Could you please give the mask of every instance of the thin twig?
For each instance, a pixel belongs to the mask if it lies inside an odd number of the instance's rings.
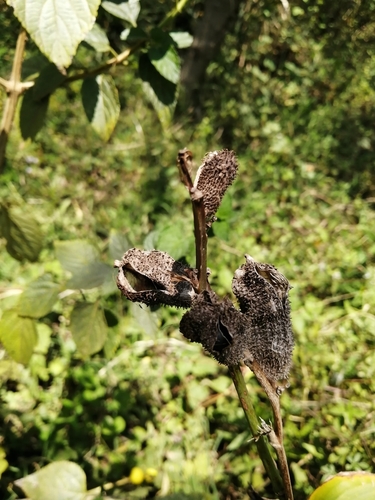
[[[283,443],[283,424],[281,415],[280,400],[278,389],[267,378],[259,364],[255,361],[250,363],[246,363],[255,375],[259,383],[264,390],[270,402],[274,417],[274,429],[269,434],[270,442],[276,452],[279,463],[279,467],[284,487],[285,495],[288,500],[293,500],[293,493],[286,454]]]
[[[7,90],[8,94],[4,107],[2,119],[0,127],[0,173],[2,173],[5,156],[6,147],[9,135],[14,118],[16,110],[18,99],[23,90],[19,88],[21,74],[21,70],[27,34],[23,27],[21,28],[18,36],[11,74]]]

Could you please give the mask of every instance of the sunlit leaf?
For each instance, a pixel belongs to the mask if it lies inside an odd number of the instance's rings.
[[[167,129],[171,122],[173,115],[177,99],[177,86],[173,83],[162,76],[152,64],[147,54],[141,54],[139,61],[139,75],[143,82],[143,90],[147,98],[153,106],[157,113],[160,121],[164,129]]]
[[[95,78],[89,78],[84,80],[81,91],[82,97],[82,101],[87,118],[96,132],[104,141],[108,140],[112,133],[118,120],[120,112],[120,106],[117,89],[112,78],[108,75],[100,75]]]
[[[14,13],[41,51],[54,63],[59,67],[65,67],[69,66],[79,44],[91,29],[95,20],[100,2],[100,0],[74,0],[73,2],[42,0],[6,0],[9,5],[14,8]]]
[[[175,47],[173,40],[168,34],[156,28],[152,32],[152,37],[153,43],[148,52],[149,58],[152,64],[165,79],[175,84],[178,83],[180,75],[180,59]]]
[[[23,139],[34,139],[35,137],[42,127],[44,123],[48,108],[49,100],[49,95],[39,100],[34,100],[34,95],[33,88],[29,88],[25,93],[22,100],[19,120],[21,132]]]
[[[107,36],[104,30],[96,23],[93,26],[90,32],[85,36],[84,41],[92,47],[98,52],[106,52],[110,50],[110,44]]]
[[[121,0],[116,1],[103,1],[101,5],[106,11],[115,16],[121,19],[125,20],[129,22],[134,26],[136,26],[136,22],[140,11],[140,0],[129,0],[125,1]]]
[[[79,302],[75,306],[72,312],[70,320],[70,326],[71,332],[79,353],[84,358],[86,358],[102,349],[107,336],[107,326],[103,312],[98,303]]]
[[[31,262],[36,261],[43,246],[43,234],[40,228],[40,224],[35,220],[29,210],[25,206],[22,208],[2,205],[2,215],[1,220],[3,237],[7,240],[6,249],[12,257],[20,261],[27,260]]]
[[[55,461],[34,473],[24,477],[15,481],[16,485],[21,488],[30,500],[49,500],[53,497],[54,500],[85,500],[87,491],[86,482],[86,477],[84,472],[79,465],[68,461]]]
[[[108,277],[112,275],[112,267],[100,261],[99,252],[89,243],[82,240],[74,240],[72,241],[61,241],[55,242],[55,249],[57,258],[64,269],[73,275],[67,284],[67,288],[80,289],[90,289],[102,285]]]
[[[37,334],[35,322],[29,318],[23,318],[19,316],[16,310],[8,310],[4,312],[0,321],[0,340],[8,353],[15,361],[26,365],[29,361],[37,341]]]
[[[366,500],[373,500],[375,497],[375,474],[364,472],[342,472],[329,479],[322,485],[310,496],[310,500],[351,500],[355,499]]]
[[[187,32],[170,32],[169,34],[179,49],[187,48],[190,47],[193,41],[193,36],[191,35]]]
[[[35,82],[35,84],[32,88],[32,95],[34,100],[38,101],[48,96],[65,80],[66,76],[60,72],[56,65],[52,63],[50,63],[43,68]]]
[[[58,297],[60,286],[52,281],[51,275],[45,275],[28,284],[28,285],[21,295],[18,304],[18,311],[20,316],[25,316],[33,318],[39,318],[44,316],[50,312]]]
[[[111,231],[109,242],[109,249],[108,247],[110,258],[114,260],[117,259],[121,259],[123,254],[129,249],[132,248],[126,236],[123,234],[113,231]]]

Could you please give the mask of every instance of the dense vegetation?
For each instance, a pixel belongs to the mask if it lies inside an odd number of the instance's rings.
[[[33,141],[23,139],[17,125],[12,129],[0,186],[0,198],[35,216],[45,237],[38,262],[14,258],[6,251],[6,238],[0,239],[0,302],[1,322],[41,275],[58,285],[58,298],[49,312],[37,319],[37,344],[28,365],[14,362],[5,351],[0,362],[1,389],[0,496],[9,500],[23,497],[14,481],[53,461],[64,459],[78,463],[87,474],[88,488],[101,486],[114,498],[226,499],[247,498],[249,483],[264,496],[271,491],[226,369],[204,354],[199,345],[187,343],[177,329],[183,311],[168,308],[149,310],[122,300],[109,267],[128,247],[157,248],[194,265],[194,245],[190,203],[175,166],[176,151],[188,145],[198,162],[205,152],[224,147],[236,150],[240,166],[238,178],[226,196],[209,242],[210,282],[222,296],[231,295],[231,277],[247,252],[258,260],[274,264],[292,282],[291,303],[296,346],[289,388],[282,396],[286,449],[297,499],[305,499],[327,476],[343,470],[374,471],[375,392],[375,165],[374,146],[375,4],[372,0],[332,2],[328,0],[294,2],[289,14],[275,1],[240,2],[238,12],[215,59],[211,61],[199,90],[181,88],[173,122],[163,127],[143,95],[136,57],[113,74],[119,93],[121,111],[115,131],[106,143],[90,128],[81,108],[79,81],[57,89],[51,98],[45,124]],[[82,357],[71,334],[72,313],[89,302],[104,313],[106,339],[100,352]],[[70,285],[66,253],[96,252],[109,275],[99,285],[84,291]],[[8,7],[0,7],[0,75],[6,78],[12,63],[18,25]],[[174,28],[192,31],[205,5],[193,1],[174,21]],[[271,417],[267,401],[250,371],[246,375],[257,411],[267,422]],[[161,1],[157,12],[145,1],[143,24],[157,24],[173,4]],[[123,27],[100,10],[100,19],[115,47]],[[40,56],[31,41],[27,46],[24,68]],[[76,58],[83,67],[91,57],[86,46],[80,48]],[[184,59],[188,48],[178,51]]]

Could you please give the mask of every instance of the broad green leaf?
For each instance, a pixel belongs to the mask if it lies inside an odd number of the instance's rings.
[[[79,302],[75,306],[72,312],[70,320],[70,327],[72,335],[78,351],[82,358],[86,358],[102,349],[107,336],[107,323],[106,325],[104,314],[98,303]]]
[[[152,338],[155,338],[158,330],[157,316],[147,307],[143,305],[136,303],[130,303],[130,309],[133,316],[138,324],[147,335]]]
[[[46,116],[49,102],[49,95],[39,100],[34,100],[34,89],[30,88],[25,93],[23,97],[20,112],[20,128],[23,139],[34,139],[37,134],[42,127]]]
[[[96,23],[93,26],[93,27],[85,37],[84,41],[92,47],[98,52],[106,52],[110,50],[110,44],[107,36],[104,30]]]
[[[163,77],[156,69],[151,62],[147,54],[142,54],[139,59],[139,75],[143,82],[143,90],[147,98],[151,103],[156,111],[160,121],[164,129],[167,129],[171,122],[177,99],[177,86]]]
[[[85,36],[91,29],[95,20],[100,2],[100,0],[74,0],[73,2],[42,0],[7,0],[8,5],[14,8],[14,13],[39,48],[48,58],[48,59],[59,67],[68,67],[71,63],[72,58],[75,54],[78,46]]]
[[[27,260],[34,263],[38,258],[40,252],[43,246],[43,234],[40,228],[40,224],[35,220],[30,212],[29,208],[23,207],[5,207],[3,204],[1,221],[2,227],[2,234],[7,241],[6,248],[10,255],[14,258],[20,261]]]
[[[84,80],[81,90],[82,100],[83,106],[87,117],[92,126],[97,133],[104,141],[108,140],[112,133],[118,120],[120,112],[120,106],[117,89],[111,76],[107,75],[100,75],[95,78],[89,78]]]
[[[175,47],[173,39],[166,33],[157,28],[152,31],[153,44],[149,49],[148,54],[150,61],[160,74],[167,80],[175,84],[178,83],[180,75],[180,59]]]
[[[64,269],[73,275],[67,284],[67,288],[80,289],[90,289],[102,285],[106,280],[112,271],[112,267],[99,261],[99,252],[89,243],[83,240],[75,240],[73,241],[59,241],[55,243],[55,249],[57,258]]]
[[[169,34],[179,49],[187,48],[190,47],[193,41],[193,36],[191,35],[187,32],[170,32]]]
[[[60,286],[52,281],[51,275],[45,275],[28,284],[28,285],[21,295],[18,304],[18,309],[19,315],[34,318],[41,318],[50,312],[58,297]]]
[[[186,256],[193,245],[193,232],[191,228],[190,233],[188,233],[183,225],[172,224],[166,225],[160,230],[157,241],[156,249],[164,251],[177,260],[183,256]]]
[[[29,361],[37,341],[37,334],[35,322],[29,318],[23,318],[19,316],[16,310],[8,310],[4,312],[0,321],[0,340],[8,353],[15,361],[26,365]]]
[[[43,68],[35,82],[35,84],[32,88],[32,95],[34,100],[38,101],[47,97],[65,80],[66,76],[60,72],[55,64],[51,63]]]
[[[375,497],[375,475],[367,472],[342,472],[329,479],[322,485],[310,496],[310,500],[351,500],[355,499],[362,500],[373,500]]]
[[[138,24],[136,23],[140,10],[140,0],[130,0],[126,1],[122,0],[118,0],[116,1],[103,1],[101,5],[105,10],[116,17],[127,21],[131,23],[134,27]]]
[[[85,500],[87,491],[86,477],[84,472],[79,465],[68,461],[56,461],[42,468],[36,472],[25,477],[15,481],[16,485],[21,488],[30,500],[63,500]]]
[[[126,236],[120,233],[113,231],[111,231],[109,242],[109,249],[108,247],[110,258],[114,260],[121,259],[123,255],[127,250],[131,248],[131,246]]]

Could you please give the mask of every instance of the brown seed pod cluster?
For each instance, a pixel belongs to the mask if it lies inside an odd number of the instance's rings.
[[[287,279],[271,264],[259,263],[246,254],[246,262],[235,273],[232,283],[232,289],[239,303],[241,311],[246,318],[249,330],[248,339],[248,349],[252,354],[253,360],[257,361],[267,376],[273,380],[287,379],[289,374],[294,343],[290,315],[290,307],[288,295],[291,288]]]
[[[198,286],[197,271],[177,261],[164,252],[154,250],[150,251],[145,251],[134,248],[127,251],[123,256],[121,260],[115,261],[115,267],[119,269],[117,280],[117,286],[128,299],[134,302],[139,302],[148,305],[160,304],[186,308],[191,306],[192,300],[196,294],[195,290]]]
[[[206,154],[201,165],[198,170],[194,183],[194,187],[202,193],[204,202],[207,226],[210,227],[215,219],[214,217],[219,207],[227,188],[232,184],[237,174],[238,166],[237,160],[234,151],[224,150],[218,151],[214,151]]]

